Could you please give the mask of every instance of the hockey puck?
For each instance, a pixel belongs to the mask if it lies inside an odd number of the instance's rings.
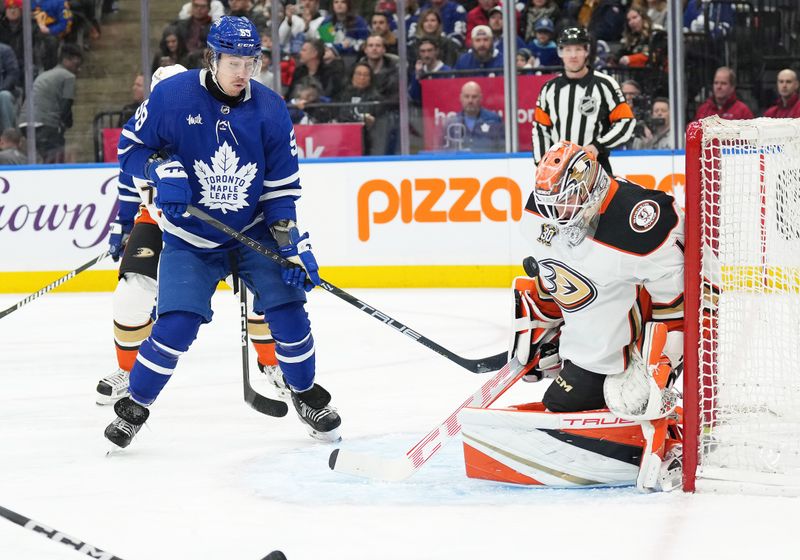
[[[539,267],[537,262],[534,257],[530,256],[524,258],[522,264],[525,272],[529,277],[533,278],[538,276],[539,272]]]
[[[261,560],[287,560],[287,558],[284,553],[278,550],[275,550],[267,555]]]

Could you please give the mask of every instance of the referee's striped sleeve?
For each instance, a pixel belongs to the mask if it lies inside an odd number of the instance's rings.
[[[554,81],[547,82],[540,92],[537,101],[532,126],[532,151],[534,160],[537,164],[542,158],[545,152],[550,148],[552,141],[553,120],[550,115],[550,109],[547,97],[553,88]]]
[[[609,76],[596,76],[604,102],[608,106],[610,128],[597,138],[597,143],[607,149],[613,148],[621,145],[628,141],[632,135],[636,124],[636,120],[630,107],[627,103],[616,80]]]

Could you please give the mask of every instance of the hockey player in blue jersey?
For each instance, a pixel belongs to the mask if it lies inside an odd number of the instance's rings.
[[[135,177],[151,181],[155,188],[155,202],[163,215],[164,245],[159,266],[157,317],[150,336],[142,344],[130,375],[130,395],[114,404],[118,418],[105,429],[105,437],[120,447],[127,447],[149,416],[149,409],[173,373],[181,354],[187,351],[202,324],[212,320],[210,301],[219,280],[236,271],[255,296],[254,310],[264,314],[271,327],[279,363],[291,392],[295,409],[313,437],[327,441],[338,441],[339,414],[330,405],[330,394],[315,382],[315,348],[306,311],[304,286],[320,284],[319,270],[306,235],[297,229],[295,203],[301,193],[295,136],[283,98],[251,79],[259,71],[260,39],[254,25],[247,18],[226,16],[214,21],[208,33],[207,69],[184,72],[164,81],[123,128],[118,148],[121,169]],[[278,252],[298,266],[283,268],[186,213],[189,203]]]

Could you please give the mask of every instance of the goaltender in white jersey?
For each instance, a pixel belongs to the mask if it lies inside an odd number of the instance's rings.
[[[538,277],[516,284],[517,300],[527,306],[527,314],[533,327],[560,331],[558,350],[562,363],[555,381],[548,387],[542,401],[549,412],[562,413],[608,408],[616,417],[640,422],[648,447],[643,456],[638,483],[641,488],[654,488],[664,456],[667,421],[677,406],[677,393],[670,387],[682,361],[683,332],[683,214],[669,194],[641,187],[625,180],[608,176],[593,155],[574,143],[562,141],[548,149],[537,168],[534,189],[527,202],[522,226],[529,250],[539,265]]]

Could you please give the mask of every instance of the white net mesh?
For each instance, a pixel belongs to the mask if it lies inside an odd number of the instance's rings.
[[[700,322],[700,434],[697,481],[724,481],[800,487],[800,282],[800,120],[757,119],[749,121],[727,121],[712,119],[703,122],[701,169],[702,186],[700,215],[703,250],[701,273],[703,301]]]

